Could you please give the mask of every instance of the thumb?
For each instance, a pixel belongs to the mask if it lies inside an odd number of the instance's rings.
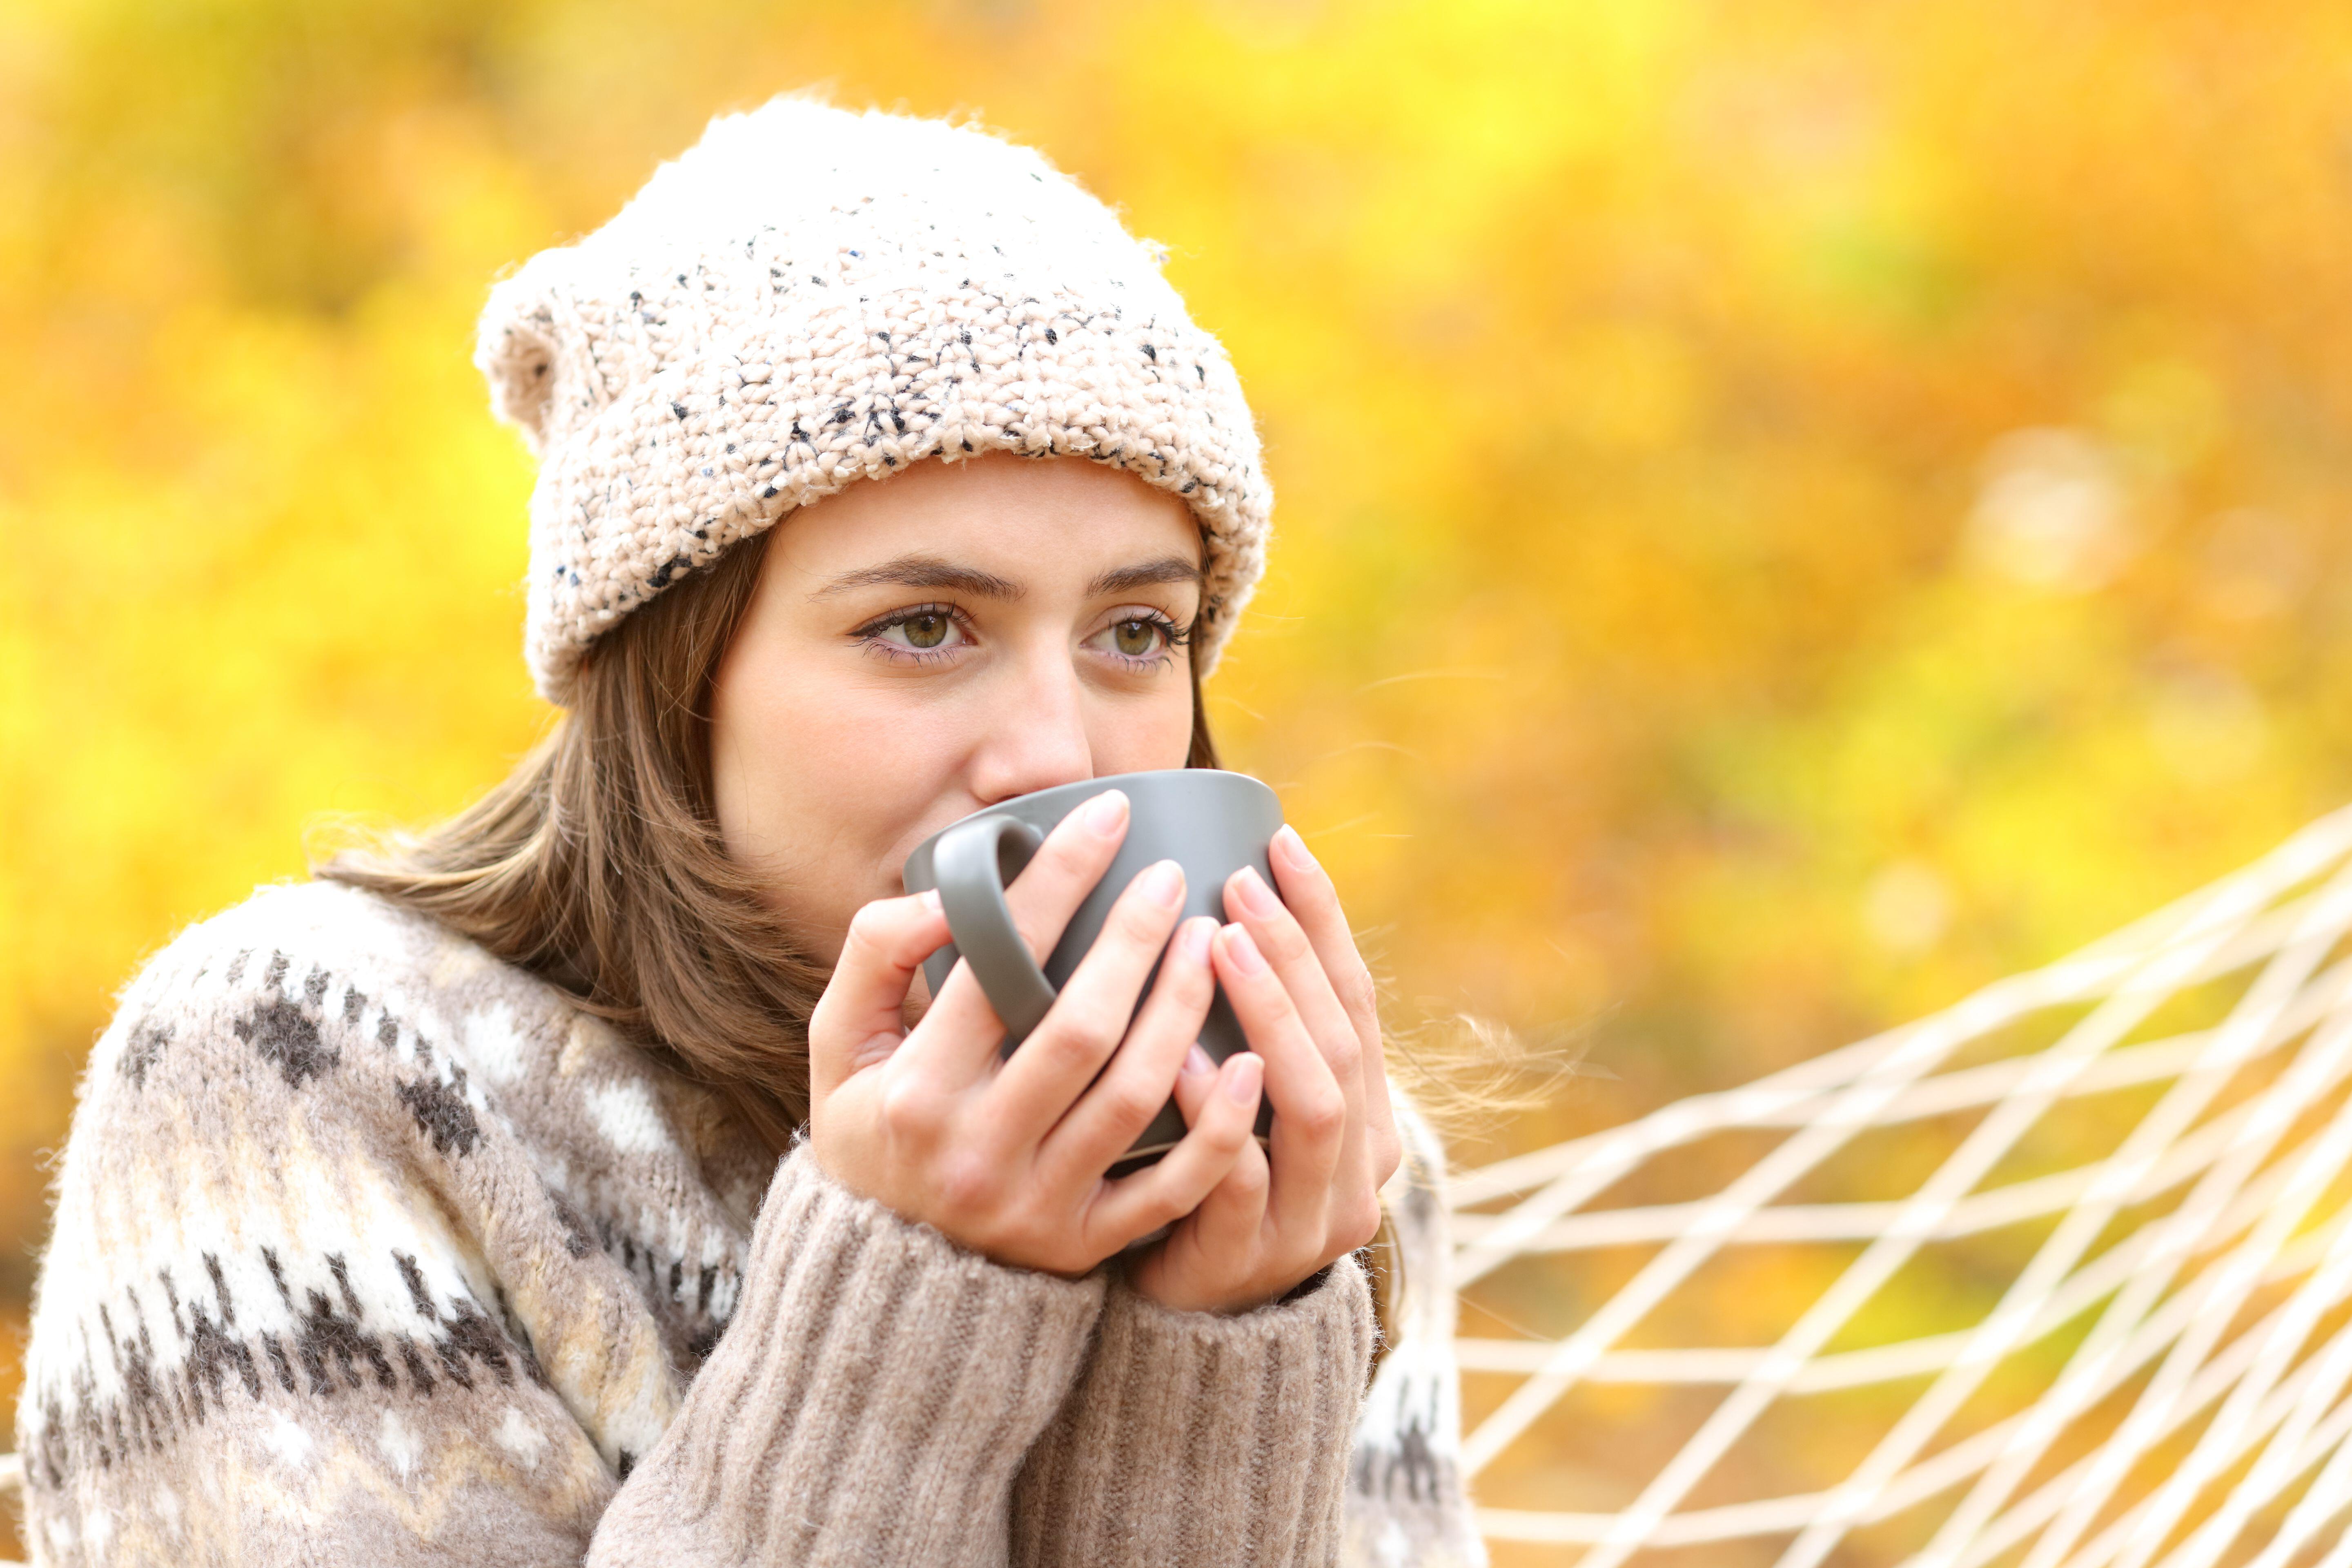
[[[950,940],[950,930],[936,890],[871,902],[861,908],[852,921],[835,970],[810,1018],[811,1094],[823,1095],[887,1052],[905,1036],[904,1006],[921,963]]]

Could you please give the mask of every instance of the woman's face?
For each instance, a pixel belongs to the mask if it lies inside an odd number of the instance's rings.
[[[816,956],[834,962],[853,913],[866,901],[900,894],[899,867],[920,840],[970,812],[1008,797],[1097,775],[1184,765],[1192,729],[1188,650],[1177,641],[1196,617],[1202,593],[1200,534],[1184,503],[1129,473],[1085,459],[1031,459],[999,453],[961,463],[922,461],[883,481],[865,481],[792,514],[770,537],[756,592],[716,677],[712,741],[717,813],[730,854],[762,879],[770,901]]]

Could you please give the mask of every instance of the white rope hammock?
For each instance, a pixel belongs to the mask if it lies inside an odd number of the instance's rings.
[[[2352,807],[2315,823],[2260,862],[2055,964],[1990,986],[1945,1012],[1729,1091],[1688,1098],[1630,1124],[1444,1179],[1440,1147],[1406,1107],[1407,1162],[1390,1197],[1402,1260],[1391,1343],[1356,1435],[1359,1489],[1435,1503],[1431,1479],[1451,1464],[1496,1504],[1477,1511],[1485,1539],[1590,1568],[1668,1563],[1949,1568],[2352,1568]],[[1352,1563],[1469,1563],[1478,1550],[1449,1520],[1403,1509],[1350,1544]],[[1571,1319],[1555,1336],[1457,1336],[1444,1258],[1466,1304],[1499,1322],[1546,1305]],[[1458,1439],[1453,1365],[1509,1389]],[[1790,1300],[1769,1342],[1733,1331],[1795,1282],[1816,1287]],[[1774,1289],[1723,1268],[1764,1257]],[[22,1484],[13,1456],[0,1456],[0,1492]],[[1916,1332],[1922,1302],[1949,1322]],[[1582,1293],[1610,1279],[1616,1289],[1588,1308]]]
[[[2352,1567],[2352,808],[2318,822],[2257,864],[2060,963],[1993,985],[1942,1013],[1730,1091],[1689,1098],[1630,1124],[1459,1174],[1450,1184],[1455,1283],[1499,1322],[1549,1308],[1554,1334],[1455,1339],[1470,1394],[1508,1387],[1461,1440],[1460,1467],[1494,1505],[1477,1515],[1489,1542],[1546,1543],[1580,1568],[1656,1563],[2123,1568]],[[1778,1290],[1791,1296],[1765,1334],[1753,1329]],[[1729,1291],[1747,1342],[1717,1327]],[[1617,1283],[1597,1305],[1579,1304],[1595,1279]]]

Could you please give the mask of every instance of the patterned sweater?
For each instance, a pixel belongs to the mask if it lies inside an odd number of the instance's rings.
[[[1351,1258],[1291,1301],[1233,1319],[1162,1310],[1101,1272],[1077,1282],[995,1265],[834,1184],[802,1151],[779,1162],[742,1133],[714,1094],[673,1074],[538,979],[373,894],[316,882],[275,888],[183,934],[133,980],[90,1062],[59,1175],[54,1235],[41,1268],[17,1428],[33,1560],[61,1564],[614,1565],[656,1563],[1002,1564],[1454,1563],[1479,1560],[1451,1462],[1455,1415],[1451,1363],[1391,1354],[1348,1463],[1375,1334],[1366,1271]]]

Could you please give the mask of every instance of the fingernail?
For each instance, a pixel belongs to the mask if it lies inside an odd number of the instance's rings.
[[[1295,828],[1286,824],[1276,835],[1273,841],[1286,861],[1298,870],[1313,870],[1318,868],[1318,863]]]
[[[1115,836],[1126,820],[1129,807],[1128,800],[1122,791],[1111,790],[1093,797],[1083,808],[1084,824],[1089,831],[1105,837]]]
[[[1228,1080],[1227,1093],[1235,1103],[1246,1105],[1255,1102],[1258,1096],[1262,1082],[1263,1060],[1253,1053],[1244,1053],[1232,1059],[1238,1064]]]
[[[1224,928],[1227,953],[1235,969],[1244,974],[1255,975],[1264,972],[1266,966],[1263,958],[1247,931],[1239,925],[1229,925]]]
[[[1195,1043],[1191,1047],[1182,1065],[1182,1072],[1190,1078],[1215,1071],[1215,1064],[1200,1044]]]
[[[1163,860],[1147,868],[1139,879],[1139,889],[1147,900],[1164,908],[1174,908],[1181,901],[1184,881],[1181,868],[1173,860]]]
[[[1180,937],[1183,944],[1183,956],[1192,963],[1206,964],[1211,943],[1219,924],[1213,918],[1203,917],[1187,922]]]
[[[917,897],[918,905],[926,912],[938,912],[942,907],[941,895],[936,888],[923,890]]]
[[[1238,900],[1246,912],[1260,918],[1270,918],[1280,910],[1279,902],[1265,881],[1253,868],[1244,867],[1234,878],[1234,889]]]

